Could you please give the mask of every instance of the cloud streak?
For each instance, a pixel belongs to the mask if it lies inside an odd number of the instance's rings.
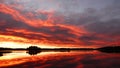
[[[56,2],[56,0],[51,0],[49,4],[46,4],[47,0],[43,1],[42,0],[33,2],[30,0],[23,1],[19,0],[18,1],[12,0],[13,1],[3,0],[4,1],[1,0],[0,3],[0,34],[3,35],[7,35],[20,37],[33,40],[39,40],[39,42],[44,41],[44,43],[55,44],[69,44],[69,46],[73,45],[77,47],[84,46],[88,46],[90,45],[96,47],[94,46],[103,45],[109,45],[120,44],[119,42],[120,38],[119,36],[120,34],[120,29],[119,31],[120,25],[120,18],[119,14],[120,8],[119,10],[120,5],[119,4],[115,4],[112,0],[110,2],[113,4],[108,4],[107,2],[103,9],[103,6],[98,8],[93,6],[93,5],[86,8],[85,6],[77,9],[71,7],[77,7],[73,5],[76,4],[79,6],[77,1],[82,2],[81,0],[77,0],[72,3],[72,0],[69,1],[68,3],[65,1]],[[66,11],[65,12],[65,7],[68,7],[66,6],[71,6],[70,10]],[[46,6],[44,10],[41,3],[41,2],[46,5]],[[41,5],[36,6],[35,4],[41,4]],[[60,9],[56,9],[59,7],[60,7]],[[55,2],[55,5],[51,5],[54,4]],[[90,4],[91,3],[87,4],[90,5]]]

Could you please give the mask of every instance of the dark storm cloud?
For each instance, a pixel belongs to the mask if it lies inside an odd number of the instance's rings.
[[[17,21],[13,19],[11,15],[6,14],[2,13],[0,13],[0,19],[1,23],[4,23],[1,25],[0,26],[1,29],[10,28],[17,28],[17,27],[21,28],[30,27],[28,25],[22,22]]]
[[[120,29],[119,31],[120,27],[120,20],[119,19],[116,19],[112,20],[105,22],[93,23],[85,27],[90,31],[95,32],[99,34],[104,34],[114,36],[119,36],[120,34]]]
[[[112,5],[108,6],[103,9],[102,9],[98,12],[98,16],[99,16],[97,20],[95,19],[97,21],[95,21],[91,23],[87,23],[89,24],[85,25],[86,29],[88,29],[90,31],[95,32],[99,34],[105,34],[115,36],[117,35],[118,37],[120,34],[120,29],[119,31],[120,27],[120,4],[117,4],[113,3]]]
[[[90,45],[95,44],[95,43],[91,41],[97,40],[95,41],[105,40],[105,39],[97,37],[98,36],[92,35],[84,35],[78,39],[83,40],[81,41],[85,42],[86,45]]]
[[[81,40],[87,43],[88,44],[93,44],[95,40],[98,41],[102,40],[103,42],[103,40],[109,42],[119,41],[120,40],[115,38],[115,37],[119,38],[120,32],[119,28],[120,30],[120,2],[118,1],[114,1],[112,4],[108,5],[103,8],[99,9],[100,10],[93,8],[88,8],[84,10],[85,11],[81,13],[77,13],[69,14],[65,19],[66,22],[64,23],[73,24],[79,27],[80,26],[81,28],[81,26],[85,28],[89,33],[90,31],[90,36],[89,34],[85,35],[84,34],[81,38],[80,36],[80,40]],[[102,36],[102,37],[98,35],[105,35],[104,36],[104,37]],[[110,37],[105,37],[105,36],[109,36]]]
[[[98,19],[100,18],[97,13],[98,10],[92,8],[88,8],[86,9],[85,9],[83,13],[76,13],[70,14],[67,16],[66,16],[65,20],[66,22],[65,23],[69,24],[73,24],[77,26],[82,26],[86,24],[89,24],[100,20]]]
[[[99,9],[99,10],[95,8],[88,8],[84,10],[85,11],[81,13],[77,13],[69,14],[70,15],[66,16],[65,21],[66,21],[65,23],[69,24],[73,24],[77,26],[81,26],[88,30],[89,31],[95,33],[93,32],[100,34],[115,35],[120,35],[120,29],[119,31],[120,27],[120,2],[118,1],[114,1],[112,4],[108,5],[103,8]]]
[[[0,3],[4,2],[4,0],[0,0]]]

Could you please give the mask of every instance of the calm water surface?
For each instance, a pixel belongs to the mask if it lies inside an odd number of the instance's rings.
[[[62,52],[39,52],[38,54],[34,53],[37,55],[29,54],[29,52],[26,53],[26,51],[13,51],[9,53],[5,52],[7,53],[1,53],[0,56],[0,68],[120,68],[120,54],[110,53],[104,53],[96,51],[78,51]]]

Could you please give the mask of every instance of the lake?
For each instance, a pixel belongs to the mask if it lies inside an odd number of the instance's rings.
[[[120,54],[118,53],[105,53],[94,50],[90,50],[92,51],[48,51],[38,52],[34,52],[30,53],[32,52],[20,51],[15,51],[0,53],[0,68],[120,68]]]

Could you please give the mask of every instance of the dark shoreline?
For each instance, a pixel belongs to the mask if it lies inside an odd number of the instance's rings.
[[[10,51],[14,50],[18,51],[18,50],[31,51],[76,51],[74,50],[79,51],[77,50],[82,51],[90,51],[95,50],[108,53],[113,53],[111,52],[115,53],[114,52],[118,53],[116,52],[120,53],[120,46],[113,46],[109,47],[95,48],[41,48],[34,46],[32,46],[28,48],[0,48],[0,52],[3,51]]]

